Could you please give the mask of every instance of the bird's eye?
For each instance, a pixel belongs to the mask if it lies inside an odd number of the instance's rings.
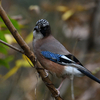
[[[47,28],[48,27],[40,27],[42,28],[40,29],[45,31]]]

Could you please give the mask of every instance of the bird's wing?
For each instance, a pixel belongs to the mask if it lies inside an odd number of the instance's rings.
[[[62,65],[66,65],[77,64],[81,66],[83,65],[74,57],[74,56],[70,54],[66,55],[59,54],[50,52],[51,51],[41,51],[41,54],[46,58],[54,62]]]
[[[58,41],[53,37],[52,36],[48,38],[44,41],[43,45],[40,46],[40,50],[42,55],[46,58],[56,63],[66,66],[71,66],[75,68],[76,68],[85,75],[98,82],[99,84],[100,82],[100,80],[93,75],[92,76],[91,72],[82,65],[79,60],[66,50],[66,48]]]
[[[76,59],[78,58],[76,58],[68,51],[66,49],[62,44],[51,35],[51,36],[48,37],[50,38],[47,38],[42,41],[44,43],[40,43],[43,44],[39,47],[42,55],[46,58],[52,61],[63,65],[74,64],[80,65],[83,69],[84,68],[83,65],[79,62],[80,61]]]
[[[75,57],[68,51],[66,49],[62,44],[51,35],[52,36],[48,36],[50,37],[44,39],[44,40],[41,41],[41,46],[39,48],[41,52],[42,55],[46,58],[56,63],[58,63],[62,65],[70,65],[75,67],[79,69],[81,68],[82,70],[82,68],[85,69],[78,59]]]
[[[71,66],[76,68],[85,75],[98,82],[99,84],[100,82],[100,80],[93,75],[92,75],[90,71],[84,67],[83,66],[78,60],[77,58],[76,58],[72,55],[71,54],[67,55],[63,55],[54,53],[47,51],[42,51],[41,54],[46,58],[56,63],[67,66]]]

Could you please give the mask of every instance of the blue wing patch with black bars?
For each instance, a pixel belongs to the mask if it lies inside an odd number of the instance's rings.
[[[66,65],[70,63],[75,63],[73,60],[68,57],[66,56],[68,55],[63,55],[54,53],[47,51],[42,51],[41,54],[46,58],[54,62],[58,63],[62,65]]]
[[[60,61],[60,57],[63,55],[53,53],[48,51],[42,51],[41,54],[46,58],[54,62],[59,62]]]

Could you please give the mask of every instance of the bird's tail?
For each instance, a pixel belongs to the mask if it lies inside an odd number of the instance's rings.
[[[100,83],[100,80],[93,75],[91,73],[81,69],[77,69],[80,71],[85,75],[97,82]]]

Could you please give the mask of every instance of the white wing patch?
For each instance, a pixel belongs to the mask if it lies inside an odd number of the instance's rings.
[[[68,61],[74,62],[74,61],[70,59],[64,55],[60,57],[66,60],[70,60]]]

